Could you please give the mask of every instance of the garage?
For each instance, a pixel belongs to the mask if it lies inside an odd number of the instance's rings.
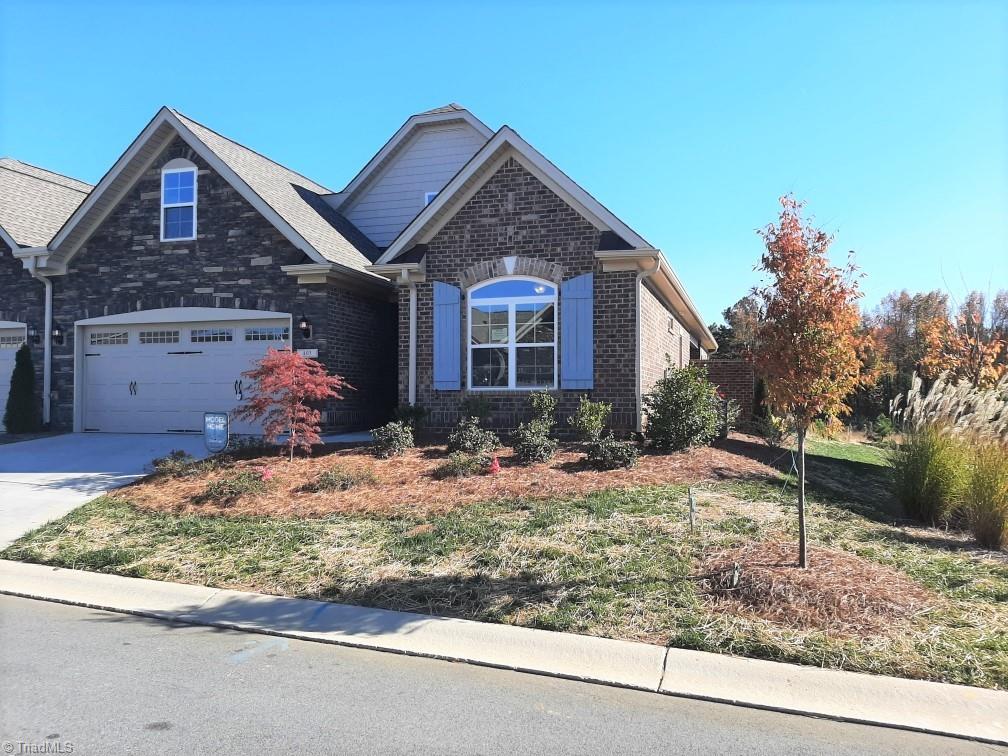
[[[0,321],[0,432],[4,431],[3,416],[11,384],[11,378],[15,363],[15,358],[17,351],[25,341],[26,335],[26,326],[22,323],[7,321]]]
[[[150,433],[202,433],[204,412],[232,412],[247,398],[251,383],[243,375],[271,348],[291,347],[291,318],[289,314],[217,308],[172,308],[87,319],[75,323],[75,363],[77,367],[75,413],[75,427],[84,432]],[[231,419],[232,434],[261,434],[261,425]]]

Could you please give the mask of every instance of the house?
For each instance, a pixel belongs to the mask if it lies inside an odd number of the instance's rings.
[[[0,323],[12,346],[28,338],[43,376],[45,417],[54,427],[77,431],[196,432],[204,411],[233,411],[249,389],[241,374],[271,346],[303,350],[346,378],[355,390],[325,409],[325,425],[333,430],[371,427],[387,418],[396,403],[420,404],[431,411],[431,425],[442,430],[454,424],[463,398],[478,394],[490,404],[494,425],[512,426],[521,418],[530,389],[555,390],[563,413],[584,394],[613,403],[615,429],[640,428],[640,398],[667,367],[705,356],[717,346],[680,281],[662,255],[507,126],[494,132],[466,109],[454,104],[410,117],[342,191],[335,192],[167,107],[160,110],[94,188],[11,160],[12,179],[0,178],[0,224],[7,249],[0,260]],[[254,432],[257,428],[237,422],[235,432]]]

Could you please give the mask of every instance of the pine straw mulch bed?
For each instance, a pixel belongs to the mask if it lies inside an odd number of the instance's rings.
[[[574,446],[562,446],[550,462],[524,467],[517,464],[509,450],[500,450],[501,471],[495,475],[483,474],[465,478],[437,480],[433,471],[447,459],[446,448],[429,446],[410,450],[406,455],[386,460],[376,459],[365,446],[347,449],[328,448],[308,458],[298,457],[291,462],[273,455],[233,461],[211,471],[180,477],[152,475],[114,494],[143,509],[178,513],[235,516],[321,517],[337,513],[428,516],[477,502],[498,498],[541,499],[582,495],[601,490],[668,484],[694,484],[706,481],[774,478],[776,470],[761,462],[719,447],[704,447],[673,454],[643,454],[636,468],[596,472],[582,464],[583,453]],[[262,471],[267,466],[272,474],[267,491],[227,501],[197,501],[209,482],[243,470]],[[301,489],[328,469],[374,473],[377,483],[356,486],[346,491],[310,493]]]
[[[818,630],[834,635],[866,637],[890,632],[895,624],[910,619],[936,606],[937,597],[901,572],[842,551],[816,546],[808,548],[809,568],[797,568],[797,544],[777,541],[755,541],[707,553],[701,566],[709,602],[716,611],[768,620],[780,626],[801,631]],[[731,587],[731,572],[737,562],[742,569],[737,586]]]

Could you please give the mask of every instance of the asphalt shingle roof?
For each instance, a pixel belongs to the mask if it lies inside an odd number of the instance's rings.
[[[0,226],[22,247],[33,247],[46,245],[92,189],[92,185],[10,158],[1,158],[0,163]]]
[[[362,272],[381,254],[367,237],[323,200],[321,196],[333,194],[333,191],[224,136],[176,111],[171,111],[187,129],[231,169],[302,237],[327,260]]]

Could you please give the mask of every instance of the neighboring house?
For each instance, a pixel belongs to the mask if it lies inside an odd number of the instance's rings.
[[[512,425],[522,416],[529,389],[555,389],[566,412],[583,393],[614,403],[614,427],[628,431],[640,426],[640,396],[665,369],[666,353],[676,366],[717,347],[692,303],[662,256],[507,127],[494,133],[465,109],[452,105],[410,117],[342,192],[333,192],[169,108],[162,108],[85,199],[89,186],[20,164],[17,182],[32,176],[39,187],[6,189],[0,170],[0,225],[14,254],[0,258],[0,326],[40,334],[42,380],[51,385],[44,413],[56,429],[133,432],[199,431],[204,411],[233,410],[249,389],[241,375],[271,346],[307,350],[356,388],[325,409],[325,425],[332,430],[369,427],[387,418],[396,402],[425,405],[438,429],[454,424],[462,397],[475,392],[491,400],[495,424]],[[234,430],[252,432],[255,428],[239,422]]]
[[[41,417],[45,360],[49,343],[43,336],[47,329],[45,324],[44,283],[33,276],[12,253],[14,249],[44,246],[80,204],[91,189],[91,185],[13,159],[3,158],[0,162],[0,431],[16,352],[26,340],[31,349],[37,377],[39,412]]]

